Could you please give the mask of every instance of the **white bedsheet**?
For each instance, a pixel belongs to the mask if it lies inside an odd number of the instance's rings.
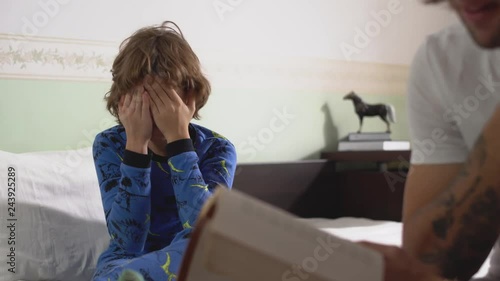
[[[367,241],[381,244],[401,246],[402,242],[402,224],[397,222],[387,221],[378,221],[360,218],[346,218],[332,219],[323,219],[321,218],[305,219],[305,221],[318,228],[342,238],[353,241]],[[475,278],[484,277],[488,271],[491,254],[475,276]]]
[[[0,151],[0,185],[8,183],[8,167],[15,167],[15,192],[10,197],[15,198],[15,205],[8,206],[8,188],[0,188],[0,217],[2,224],[0,231],[0,281],[27,280],[89,281],[93,275],[98,256],[107,246],[109,242],[96,174],[92,159],[91,148],[70,151],[17,154]],[[9,207],[15,207],[15,228],[8,230],[5,223],[10,216],[7,212]],[[8,245],[7,237],[13,237],[16,245]],[[5,255],[12,252],[15,257],[11,259]],[[15,273],[7,271],[15,265]],[[6,264],[10,260],[15,261],[11,264]],[[10,247],[16,247],[11,252]]]

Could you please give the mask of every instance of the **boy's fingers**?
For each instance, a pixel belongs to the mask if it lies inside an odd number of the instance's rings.
[[[138,93],[138,92],[133,96],[133,100],[134,106],[133,104],[134,110],[134,112],[137,113],[139,117],[141,116],[142,106],[142,98],[141,93]]]
[[[152,113],[158,111],[159,109],[157,105],[153,96],[155,95],[153,94],[152,94],[148,91],[146,91],[146,93],[148,97],[149,105]]]
[[[144,91],[141,95],[142,99],[142,115],[144,116],[146,114],[150,114],[150,110],[149,95],[145,92]]]
[[[119,107],[123,107],[125,96],[121,96],[118,104]]]
[[[131,96],[130,99],[129,108],[130,112],[134,112],[136,108],[136,104],[138,104],[138,102],[137,102],[135,97]]]
[[[168,91],[165,91],[158,81],[156,79],[155,82],[151,85],[157,94],[158,98],[161,102],[162,105],[166,105],[166,103],[171,102],[170,98],[168,94]]]
[[[138,92],[138,93],[134,95],[134,99],[136,103],[142,104],[142,92]]]
[[[124,105],[125,107],[129,107],[131,102],[131,98],[132,99],[130,94],[126,94],[125,97],[124,101]]]
[[[155,89],[150,85],[152,84],[146,83],[145,86],[147,92],[148,92],[152,102],[155,104],[156,108],[161,105],[162,102],[161,101],[159,98],[158,94]]]
[[[196,102],[194,97],[189,97],[187,105],[190,111],[191,115],[191,117],[193,116],[196,109]]]
[[[163,91],[166,95],[170,102],[174,102],[174,104],[180,104],[182,101],[177,93],[173,88],[173,87],[168,86],[166,83],[162,82],[157,82],[158,85]]]
[[[143,84],[142,84],[138,86],[136,90],[136,94],[140,95],[145,91],[144,86]]]

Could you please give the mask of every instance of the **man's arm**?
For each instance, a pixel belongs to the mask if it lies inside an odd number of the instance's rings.
[[[438,268],[441,275],[449,279],[468,280],[480,267],[488,255],[500,233],[500,110],[498,108],[483,130],[467,160],[456,177],[434,200],[419,211],[407,216],[404,228],[404,246],[408,251],[417,255],[420,260],[432,267]]]
[[[424,164],[418,165],[412,164],[406,180],[405,187],[403,210],[403,223],[406,224],[413,215],[418,212],[419,209],[428,204],[444,191],[449,184],[456,176],[463,164]],[[403,240],[403,246],[409,241]]]
[[[402,248],[411,255],[416,257],[420,254],[418,250],[421,249],[420,241],[416,241],[416,238],[422,237],[427,235],[426,230],[414,224],[413,217],[425,206],[429,204],[434,200],[448,187],[450,183],[456,176],[463,164],[425,164],[423,165],[411,165],[405,186],[403,210],[403,243]],[[438,272],[437,267],[433,271]]]

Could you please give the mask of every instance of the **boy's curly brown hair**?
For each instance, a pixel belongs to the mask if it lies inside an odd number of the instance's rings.
[[[187,42],[179,28],[174,22],[166,21],[160,25],[141,28],[121,43],[119,52],[113,63],[112,70],[112,85],[110,90],[105,96],[108,111],[121,123],[118,116],[118,107],[121,96],[133,92],[133,88],[141,84],[147,75],[151,75],[162,78],[175,89],[183,93],[177,93],[182,97],[195,99],[196,108],[193,118],[200,119],[198,111],[206,104],[211,91],[211,87],[209,82],[201,71],[200,61]]]

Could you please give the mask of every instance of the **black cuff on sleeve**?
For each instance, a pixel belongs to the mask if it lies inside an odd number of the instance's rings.
[[[184,153],[182,152],[194,151],[194,148],[193,143],[191,139],[181,139],[168,144],[166,148],[167,152],[167,158],[170,158],[179,154]]]
[[[138,168],[149,168],[150,166],[151,159],[151,155],[147,155],[134,152],[133,151],[125,150],[124,153],[123,162],[124,164]]]

